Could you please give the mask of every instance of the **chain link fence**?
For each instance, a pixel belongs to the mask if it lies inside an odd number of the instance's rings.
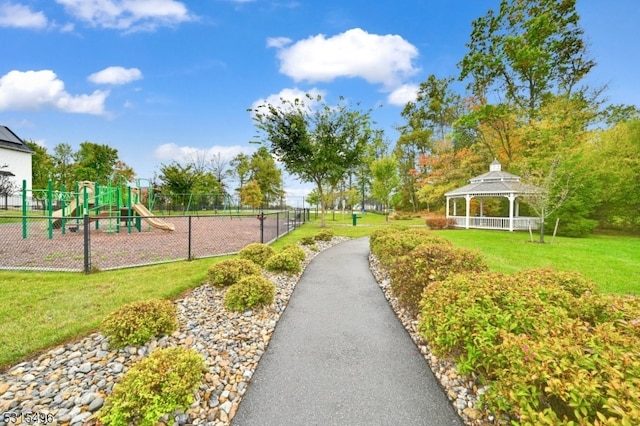
[[[228,213],[224,215],[143,215],[129,216],[104,214],[80,217],[32,216],[0,216],[0,269],[10,270],[61,271],[79,271],[88,272],[218,256],[236,253],[249,243],[270,243],[309,220],[309,209],[295,209],[285,211],[250,213]]]

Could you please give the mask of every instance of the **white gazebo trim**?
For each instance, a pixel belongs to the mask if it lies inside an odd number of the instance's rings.
[[[455,219],[457,227],[488,229],[500,229],[512,231],[519,229],[531,229],[539,227],[539,217],[519,217],[518,197],[537,193],[538,189],[520,182],[520,177],[501,170],[501,164],[495,159],[491,164],[489,172],[471,179],[468,185],[456,189],[445,194],[446,200],[446,219]],[[506,197],[509,201],[509,218],[499,217],[484,217],[483,212],[483,203],[480,199],[480,217],[470,217],[470,206],[472,198],[495,198],[497,197]],[[456,199],[465,199],[465,216],[458,216]],[[453,215],[450,214],[450,200],[454,200],[453,209]]]

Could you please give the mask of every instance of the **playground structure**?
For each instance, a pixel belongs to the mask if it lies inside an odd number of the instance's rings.
[[[175,226],[153,215],[150,208],[153,202],[153,196],[151,186],[144,188],[140,185],[143,180],[138,179],[136,187],[129,186],[127,182],[116,183],[110,182],[107,186],[102,186],[90,181],[76,182],[75,191],[66,191],[64,184],[60,191],[54,191],[50,180],[46,190],[32,190],[32,197],[45,203],[48,219],[45,226],[49,239],[53,238],[54,230],[59,230],[64,235],[67,231],[75,232],[85,224],[85,215],[97,230],[119,233],[123,224],[129,234],[134,230],[142,231],[141,219],[151,227],[170,232],[175,230]],[[26,189],[26,182],[23,182],[22,201],[23,218],[22,235],[23,239],[28,238],[27,213],[27,205],[28,193]],[[149,209],[142,202],[142,193],[146,193]],[[59,207],[54,210],[54,206]]]

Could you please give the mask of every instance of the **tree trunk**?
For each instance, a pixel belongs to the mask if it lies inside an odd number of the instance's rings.
[[[541,215],[540,220],[539,242],[539,243],[544,244],[544,215]]]
[[[319,195],[321,202],[321,228],[327,227],[326,226],[325,220],[326,210],[326,202],[322,188],[322,185],[318,182],[317,185]]]

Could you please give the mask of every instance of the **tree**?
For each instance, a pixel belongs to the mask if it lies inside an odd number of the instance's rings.
[[[370,112],[362,112],[358,110],[351,110],[347,104],[328,106],[319,95],[315,100],[321,105],[313,109],[300,99],[292,101],[281,99],[281,104],[276,106],[269,104],[262,105],[255,110],[254,120],[257,127],[264,135],[262,142],[269,146],[269,150],[281,162],[289,173],[298,176],[302,181],[315,183],[320,197],[324,199],[324,185],[336,186],[347,172],[360,163],[362,153],[369,142],[372,132],[370,128]],[[322,202],[321,227],[325,226],[325,206]],[[307,101],[313,101],[312,96],[306,95]]]
[[[401,182],[400,187],[400,198],[405,206],[409,203],[415,212],[419,206],[419,198],[415,190],[419,180],[417,168],[419,158],[432,152],[435,143],[443,146],[443,141],[451,140],[453,125],[462,113],[463,107],[462,98],[451,89],[452,77],[441,79],[431,74],[426,81],[422,82],[415,101],[407,103],[401,114],[407,123],[399,128],[401,134],[394,151],[398,164]]]
[[[46,148],[39,145],[35,141],[25,140],[25,144],[31,148],[33,152],[32,159],[32,187],[42,189],[47,188],[48,182],[52,177],[53,173],[53,159],[47,152]]]
[[[192,193],[202,175],[196,170],[193,162],[184,166],[176,162],[167,165],[162,164],[160,168],[160,173],[159,177],[162,182],[162,191],[163,195],[172,197],[178,205],[184,206],[188,201],[189,197]]]
[[[104,184],[113,181],[118,171],[122,173],[119,177],[133,179],[132,173],[127,173],[128,166],[118,159],[118,150],[104,144],[98,144],[86,141],[80,144],[80,148],[75,156],[76,160],[75,169],[75,180],[81,181],[87,180]]]
[[[254,181],[259,185],[264,204],[269,205],[275,201],[279,201],[284,194],[282,187],[283,181],[281,172],[272,156],[266,147],[260,147],[251,157],[249,164],[250,168],[250,179]]]
[[[502,0],[497,14],[492,10],[472,23],[471,41],[467,44],[469,50],[460,63],[461,71],[460,80],[471,78],[468,87],[476,98],[486,101],[494,91],[496,96],[516,105],[527,113],[527,117],[534,117],[547,94],[570,95],[595,64],[587,55],[582,29],[578,25],[579,17],[576,11],[576,0]]]
[[[56,188],[60,189],[63,184],[68,188],[73,188],[75,181],[75,174],[74,170],[75,164],[75,155],[71,146],[67,143],[60,143],[54,147],[52,156],[53,168],[53,172],[52,179]]]
[[[236,190],[239,194],[241,188],[242,188],[249,179],[251,168],[249,160],[249,156],[243,153],[239,153],[231,160],[230,165],[232,168],[232,172],[235,177],[238,180],[239,184]]]
[[[227,185],[226,180],[234,173],[229,167],[229,162],[222,157],[221,153],[217,153],[210,158],[208,164],[208,170],[212,175],[217,182],[218,183],[217,187],[219,191],[223,194],[227,194]]]
[[[247,205],[251,207],[255,210],[257,208],[261,205],[264,198],[259,185],[255,180],[251,180],[245,185],[240,189],[241,201],[242,205]]]
[[[0,194],[4,199],[4,208],[7,209],[8,207],[8,196],[12,195],[16,192],[20,190],[19,185],[11,178],[15,175],[5,170],[8,166],[5,164],[0,164]]]
[[[387,156],[373,162],[371,168],[373,177],[372,190],[373,196],[377,198],[385,207],[385,218],[388,222],[388,215],[391,197],[399,184],[399,180],[397,168],[397,162],[393,156]]]

